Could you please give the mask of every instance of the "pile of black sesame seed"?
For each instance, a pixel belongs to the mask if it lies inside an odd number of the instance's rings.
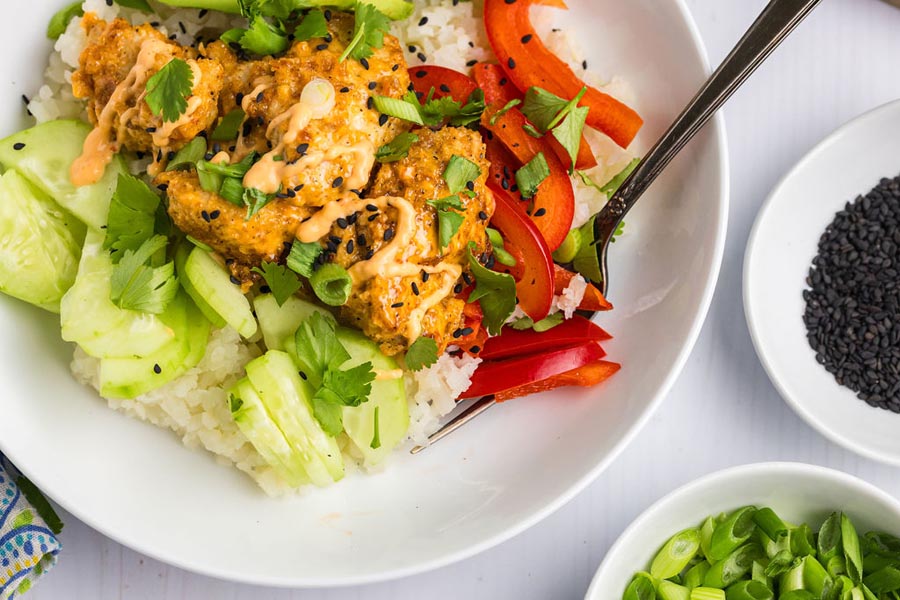
[[[900,413],[900,177],[893,179],[884,179],[868,194],[849,203],[839,212],[820,238],[818,251],[807,279],[809,288],[802,293],[807,305],[804,316],[810,345],[816,353],[816,358],[840,384],[849,388],[870,405]]]

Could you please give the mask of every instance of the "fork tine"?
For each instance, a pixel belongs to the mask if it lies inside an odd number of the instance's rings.
[[[410,454],[417,454],[426,449],[431,445],[442,439],[467,423],[485,411],[496,403],[494,396],[490,395],[482,398],[475,402],[429,437],[425,445],[417,445],[410,450]]]

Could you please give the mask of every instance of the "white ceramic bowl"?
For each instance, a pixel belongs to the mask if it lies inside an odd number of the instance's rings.
[[[281,586],[324,586],[370,582],[411,574],[459,560],[507,539],[551,513],[593,480],[633,436],[668,390],[688,356],[708,308],[722,254],[726,220],[728,178],[722,122],[718,119],[691,145],[641,203],[611,256],[615,310],[601,321],[618,338],[607,347],[611,359],[624,363],[624,369],[603,388],[565,391],[519,400],[494,408],[465,429],[420,455],[398,454],[385,472],[372,476],[351,476],[333,487],[282,500],[267,499],[243,474],[218,466],[209,455],[184,449],[171,434],[110,411],[95,394],[75,383],[67,371],[72,348],[60,342],[57,319],[7,298],[0,299],[0,448],[56,501],[91,526],[141,552],[182,567],[223,578]],[[657,138],[705,79],[708,68],[700,39],[681,0],[572,0],[561,20],[578,33],[593,69],[627,76],[640,98],[639,108],[647,120],[644,142]],[[11,132],[25,123],[19,94],[34,92],[50,46],[42,32],[57,1],[4,0],[5,13],[16,17],[0,21],[0,54],[7,57],[0,69],[0,132]]]
[[[821,524],[828,515],[837,510],[847,512],[859,532],[877,530],[900,535],[900,502],[873,485],[843,472],[801,463],[760,463],[723,470],[690,483],[662,498],[637,518],[617,540],[598,569],[585,600],[606,600],[620,598],[636,572],[648,569],[653,557],[670,536],[686,528],[699,525],[707,516],[730,511],[747,505],[768,506],[784,519],[796,523],[807,523],[815,527]]]
[[[852,391],[837,384],[832,375],[816,362],[814,352],[808,344],[802,318],[805,308],[802,292],[820,237],[837,212],[848,202],[872,189],[882,177],[893,177],[900,173],[900,102],[892,102],[861,116],[840,128],[818,145],[792,169],[776,187],[760,211],[748,242],[744,265],[744,303],[747,320],[755,348],[770,378],[789,405],[812,426],[833,441],[869,458],[900,466],[900,415],[870,406],[858,399]]]

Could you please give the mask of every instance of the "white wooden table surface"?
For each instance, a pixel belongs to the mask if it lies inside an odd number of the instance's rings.
[[[746,328],[741,299],[741,272],[745,243],[758,208],[781,175],[823,136],[854,116],[900,96],[900,11],[874,0],[827,0],[734,98],[726,110],[732,170],[732,204],[725,260],[715,299],[701,337],[686,368],[660,410],[632,444],[596,482],[560,511],[517,538],[461,563],[430,573],[380,585],[327,591],[275,590],[232,584],[188,573],[142,556],[98,534],[68,515],[62,539],[65,547],[58,566],[28,595],[34,600],[189,599],[349,599],[398,600],[409,598],[572,599],[582,597],[596,568],[611,544],[635,516],[668,491],[705,473],[733,465],[766,460],[792,460],[822,464],[856,474],[900,497],[900,471],[856,456],[823,439],[792,413],[774,390],[758,362]],[[766,0],[688,0],[714,63],[720,61],[764,5]]]

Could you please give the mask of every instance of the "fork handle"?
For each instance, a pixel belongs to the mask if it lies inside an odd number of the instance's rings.
[[[667,131],[647,154],[632,174],[623,183],[597,217],[597,221],[606,221],[604,229],[613,231],[628,211],[632,208],[643,193],[671,161],[710,119],[741,85],[810,12],[818,5],[821,0],[771,0],[764,10],[735,47]]]

